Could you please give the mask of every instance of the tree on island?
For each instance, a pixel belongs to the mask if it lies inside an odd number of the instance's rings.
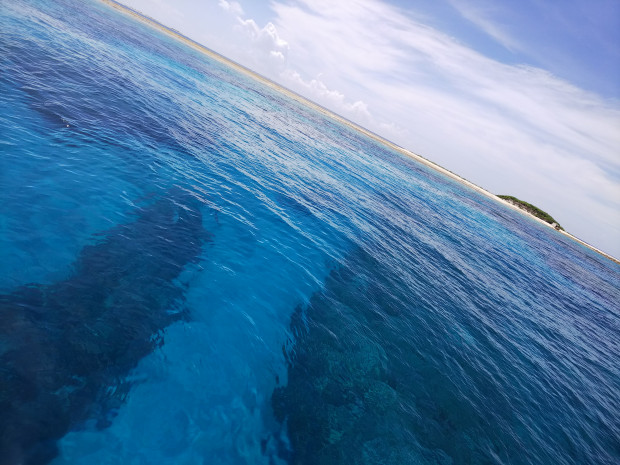
[[[498,197],[522,209],[536,217],[552,225],[557,230],[564,230],[564,228],[550,215],[548,213],[529,203],[519,199],[513,196],[503,195],[498,195]]]

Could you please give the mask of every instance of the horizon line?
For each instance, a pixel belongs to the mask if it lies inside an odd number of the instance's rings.
[[[520,208],[500,198],[499,196],[447,169],[427,158],[401,146],[378,134],[306,97],[291,89],[231,59],[151,17],[116,0],[98,0],[110,7],[129,15],[161,32],[171,36],[215,60],[232,68],[305,105],[358,132],[415,161],[436,171],[444,176],[460,182],[463,186],[480,193],[511,209],[519,212],[527,217],[532,218],[555,231],[553,226]],[[620,265],[620,260],[566,231],[556,231],[617,264]]]

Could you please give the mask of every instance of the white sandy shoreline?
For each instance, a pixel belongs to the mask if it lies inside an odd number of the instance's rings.
[[[496,195],[438,165],[417,154],[403,148],[327,109],[233,61],[184,36],[180,33],[163,25],[157,21],[113,0],[100,0],[105,4],[182,42],[188,46],[203,53],[211,58],[232,68],[293,99],[349,127],[398,152],[415,160],[420,163],[433,169],[440,173],[461,183],[469,188],[529,217],[554,230],[553,226],[520,208],[500,198]],[[616,263],[620,265],[620,260],[587,243],[565,231],[557,231]]]

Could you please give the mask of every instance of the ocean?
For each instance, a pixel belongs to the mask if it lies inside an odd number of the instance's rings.
[[[0,464],[455,464],[620,464],[620,266],[547,227],[431,169],[132,18],[94,0],[12,0],[0,4]]]

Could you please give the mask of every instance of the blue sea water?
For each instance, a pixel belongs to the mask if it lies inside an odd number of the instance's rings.
[[[96,1],[15,1],[0,4],[0,464],[244,464],[618,464],[620,455],[620,267],[563,236],[443,176]]]

